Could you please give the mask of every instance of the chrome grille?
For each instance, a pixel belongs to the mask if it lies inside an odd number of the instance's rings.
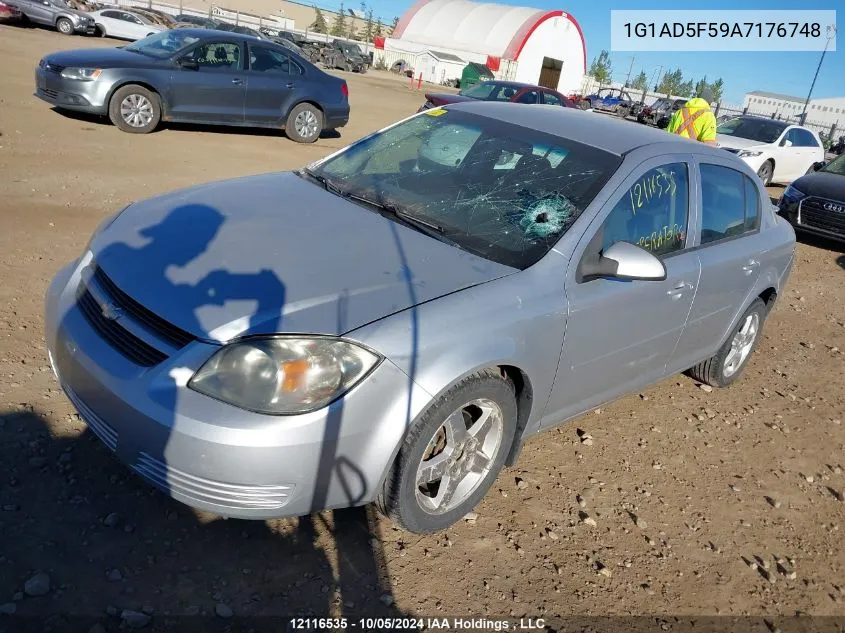
[[[798,225],[825,231],[845,238],[845,213],[823,208],[827,205],[832,205],[845,209],[845,203],[811,196],[803,199],[799,204]]]
[[[287,504],[294,490],[294,485],[246,485],[230,484],[210,480],[186,473],[164,463],[145,452],[141,452],[132,468],[149,482],[168,493],[176,493],[195,501],[233,508],[271,510],[280,508]]]

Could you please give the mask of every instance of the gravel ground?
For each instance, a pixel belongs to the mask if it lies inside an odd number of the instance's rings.
[[[43,54],[63,48],[112,45],[116,43],[0,25],[0,54],[5,61],[0,100],[0,539],[0,631],[16,615],[50,617],[55,629],[110,631],[130,626],[164,631],[202,621],[204,629],[230,626],[243,616],[402,614],[431,617],[462,616],[542,617],[608,615],[753,616],[754,630],[775,630],[778,619],[798,614],[845,616],[845,556],[841,547],[845,485],[845,382],[845,259],[840,246],[802,238],[792,280],[766,325],[765,335],[743,378],[730,390],[705,390],[682,375],[601,408],[559,429],[530,440],[516,466],[502,474],[474,517],[437,536],[419,537],[398,530],[366,508],[270,522],[240,522],[197,513],[161,495],[128,473],[89,433],[55,383],[47,363],[42,332],[42,302],[47,283],[59,267],[79,253],[99,220],[132,200],[215,179],[297,167],[415,110],[423,97],[400,82],[373,74],[349,77],[353,114],[342,135],[302,148],[275,132],[172,126],[148,136],[130,136],[94,118],[62,116],[34,98],[32,69]]]

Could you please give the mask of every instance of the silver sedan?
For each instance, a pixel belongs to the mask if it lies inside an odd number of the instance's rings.
[[[795,238],[791,225],[777,216],[755,173],[728,152],[638,126],[559,107],[469,103],[428,110],[375,133],[297,172],[260,175],[200,186],[132,204],[104,222],[79,258],[56,275],[47,295],[46,340],[57,379],[93,432],[134,471],[182,503],[230,517],[265,519],[374,502],[401,526],[422,533],[444,529],[475,507],[503,467],[514,463],[525,440],[603,403],[681,371],[718,388],[739,378],[792,268]]]

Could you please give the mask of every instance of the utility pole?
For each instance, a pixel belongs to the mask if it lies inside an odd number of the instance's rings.
[[[829,44],[832,38],[835,37],[836,31],[836,25],[829,25],[826,27],[827,39],[823,51],[807,96],[800,119],[800,124],[804,126],[806,119],[806,114],[813,90],[823,61]]]
[[[627,87],[629,83],[630,78],[632,71],[633,65],[635,60],[635,56],[630,57],[631,61],[631,62],[629,66],[629,70],[626,79],[625,83],[625,87]]]

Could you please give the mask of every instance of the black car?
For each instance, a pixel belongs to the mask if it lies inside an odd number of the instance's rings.
[[[815,170],[791,183],[785,190],[780,200],[778,213],[790,222],[796,229],[840,240],[845,242],[845,155],[840,155],[832,161],[815,165]]]
[[[153,131],[161,120],[283,129],[296,142],[314,142],[323,130],[345,126],[349,117],[348,86],[344,80],[327,74],[280,44],[233,33],[200,29],[184,28],[164,31],[123,47],[68,51],[49,55],[41,60],[36,71],[36,96],[59,108],[108,116],[115,125],[125,132],[146,133]]]
[[[194,25],[200,27],[212,29],[216,28],[218,21],[209,18],[187,14],[180,14],[175,17],[177,23]]]
[[[661,129],[666,128],[674,112],[683,107],[687,100],[685,99],[659,99],[651,105],[643,108],[637,115],[638,122],[655,126]]]

